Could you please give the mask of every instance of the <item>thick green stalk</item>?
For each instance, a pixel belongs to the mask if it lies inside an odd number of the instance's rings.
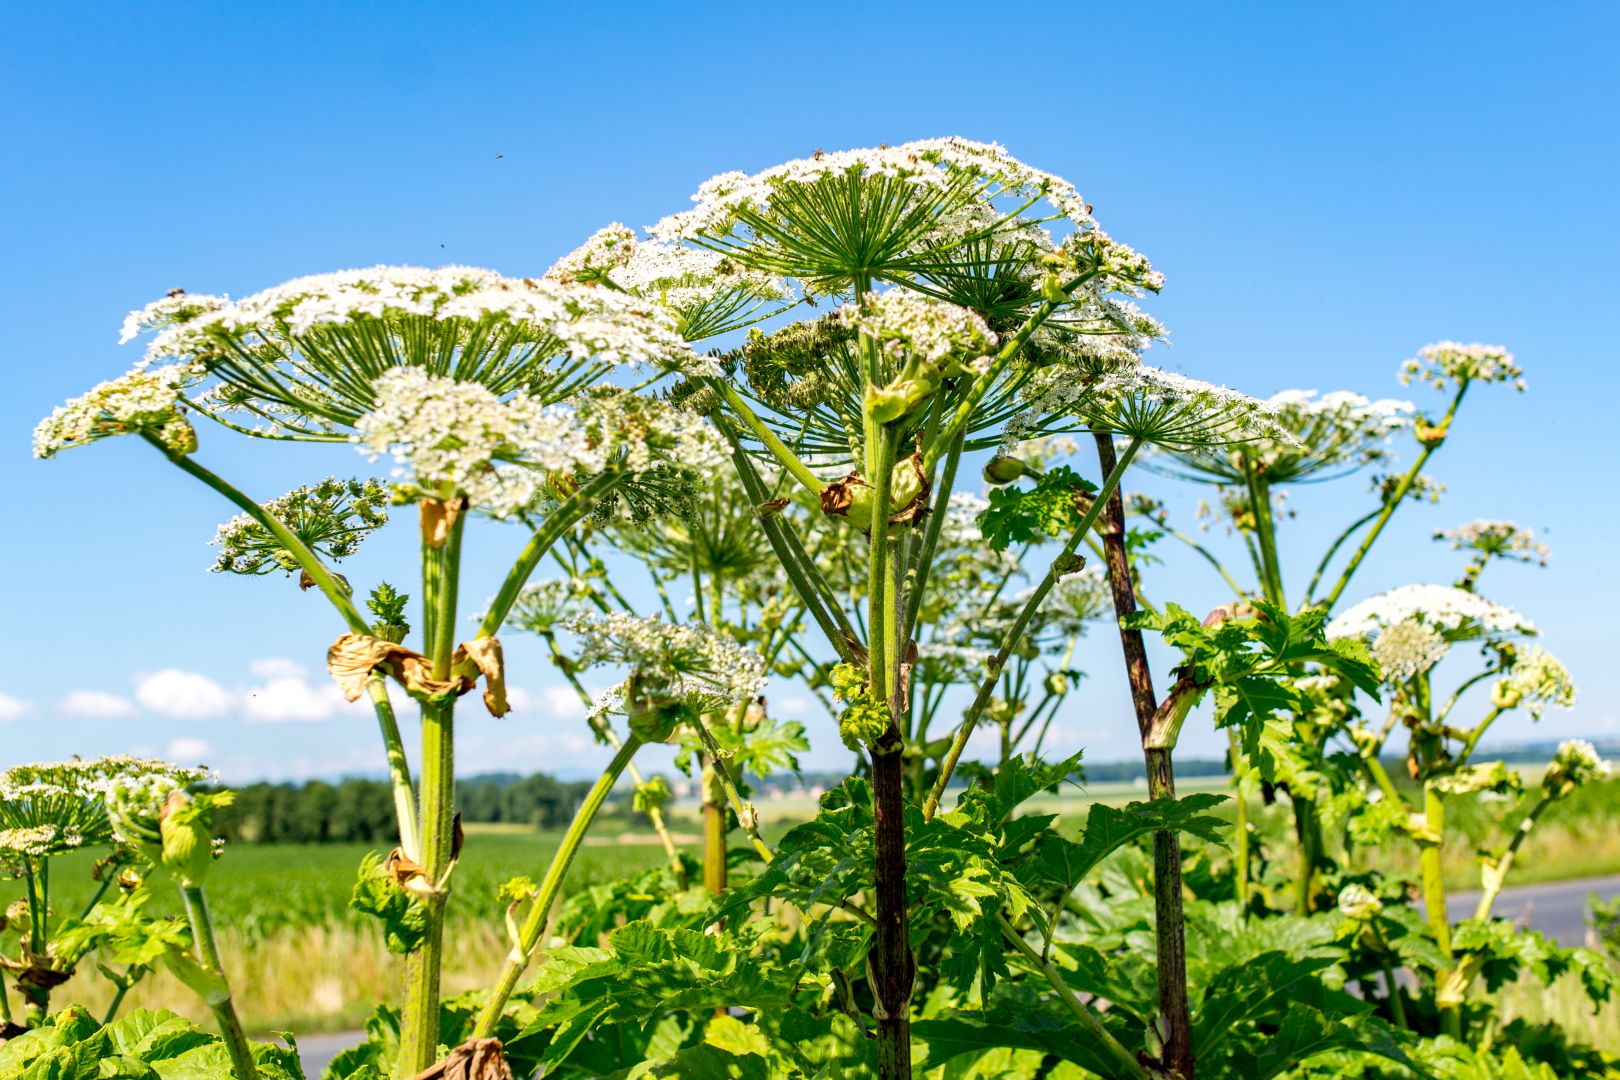
[[[632,732],[626,739],[581,804],[553,857],[495,985],[479,1017],[473,1038],[486,1038],[492,1035],[506,1004],[531,960],[567,873],[594,819],[618,778],[642,744],[642,740]]]
[[[421,866],[430,890],[423,898],[426,927],[421,946],[407,957],[398,1076],[404,1080],[433,1065],[438,1045],[440,986],[445,912],[450,886],[448,874],[454,851],[454,696],[424,700],[421,707],[422,747],[420,825]],[[441,548],[423,542],[424,638],[435,681],[450,678],[454,645],[461,541],[467,515],[462,513],[452,525]]]
[[[742,798],[734,779],[724,764],[723,753],[704,719],[700,718],[694,727],[706,750],[708,763],[714,770],[714,783],[720,800],[728,803],[755,850],[766,864],[771,862],[775,854],[759,833],[757,809]],[[720,820],[724,822],[725,805],[720,805]]]
[[[181,885],[180,892],[193,933],[195,954],[202,967],[216,976],[227,989],[222,999],[207,1002],[220,1026],[223,1040],[236,1080],[254,1080],[257,1075],[250,1046],[229,994],[224,968],[220,956],[205,895],[201,886]]]
[[[1249,835],[1248,778],[1248,763],[1244,755],[1235,730],[1229,730],[1229,743],[1234,775],[1234,786],[1236,794],[1236,828],[1234,852],[1234,874],[1236,881],[1236,897],[1242,917],[1247,918],[1250,893],[1251,859],[1251,839]]]
[[[959,434],[948,448],[940,481],[932,496],[932,513],[929,518],[920,552],[914,564],[908,569],[909,577],[901,641],[908,642],[914,637],[924,595],[946,516],[965,441],[965,434]]]
[[[1041,604],[1057,584],[1060,568],[1090,531],[1107,503],[1116,494],[1119,481],[1142,444],[1139,439],[1129,444],[1125,453],[1108,471],[1102,488],[1093,500],[1072,537],[1052,563],[1006,633],[973,702],[965,714],[941,763],[940,774],[923,805],[924,817],[931,819],[937,811],[939,803],[975,725],[991,699],[1005,663]]]

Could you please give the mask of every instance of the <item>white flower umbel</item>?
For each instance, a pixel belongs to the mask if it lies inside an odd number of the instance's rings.
[[[1501,708],[1522,708],[1538,721],[1548,707],[1573,708],[1577,697],[1577,689],[1566,667],[1543,647],[1536,646],[1526,649],[1514,649],[1511,654],[1511,663],[1502,679],[1492,689],[1492,703]]]
[[[1415,584],[1400,587],[1360,602],[1342,613],[1328,625],[1327,634],[1329,638],[1372,637],[1387,627],[1410,621],[1421,621],[1437,629],[1452,641],[1482,635],[1536,634],[1536,627],[1532,622],[1512,609],[1461,589],[1445,585]]]
[[[180,404],[182,388],[198,379],[200,371],[191,365],[176,364],[132,370],[119,378],[104,382],[57,408],[36,426],[33,437],[33,451],[36,458],[50,458],[61,450],[108,437],[146,431],[159,434],[176,421],[183,423]]]
[[[1295,437],[1279,422],[1276,407],[1232,389],[1145,365],[1108,372],[1092,389],[1076,385],[1066,390],[1057,389],[1037,407],[1052,412],[1068,407],[1092,430],[1140,440],[1146,444],[1175,449],[1218,446],[1262,440],[1295,447]]]
[[[682,696],[697,698],[722,708],[753,698],[765,687],[766,662],[756,651],[738,645],[702,625],[669,624],[656,617],[639,618],[622,612],[601,615],[581,614],[565,620],[563,625],[583,642],[578,662],[582,666],[599,663],[624,664],[639,673],[675,684]],[[611,691],[598,702],[617,705]],[[623,691],[625,683],[614,689]]]
[[[1511,521],[1479,519],[1456,528],[1436,531],[1434,539],[1446,541],[1453,550],[1471,550],[1485,556],[1538,564],[1544,566],[1550,561],[1550,550],[1546,544],[1536,540],[1534,531]]]
[[[1195,450],[1169,455],[1169,462],[1148,460],[1150,467],[1185,478],[1222,484],[1245,483],[1247,471],[1264,475],[1270,484],[1328,480],[1388,458],[1388,443],[1394,434],[1412,426],[1416,408],[1411,402],[1391,399],[1371,400],[1357,393],[1342,390],[1319,395],[1315,390],[1283,390],[1268,399],[1276,422],[1292,436],[1286,443],[1262,438],[1247,445],[1240,456]]]
[[[529,506],[539,497],[541,479],[534,472],[600,471],[608,464],[604,454],[593,446],[570,408],[539,404],[521,392],[504,402],[484,386],[434,376],[420,369],[399,368],[380,375],[375,384],[376,408],[357,419],[355,441],[374,458],[388,452],[401,467],[398,475],[440,498],[464,493],[476,507],[500,518]]]
[[[105,844],[115,839],[107,813],[107,798],[119,783],[165,783],[177,788],[211,778],[207,770],[181,767],[164,761],[116,755],[87,760],[75,759],[65,762],[17,765],[0,773],[0,828],[7,836],[0,849],[21,855],[48,856],[83,846]]]
[[[1610,763],[1602,758],[1592,744],[1585,740],[1565,740],[1558,746],[1543,784],[1550,788],[1556,786],[1567,790],[1593,781],[1606,779],[1613,773]]]
[[[130,316],[125,332],[156,329],[147,360],[170,356],[205,370],[222,384],[214,394],[198,397],[197,405],[217,414],[241,413],[270,425],[249,433],[332,439],[372,407],[374,381],[393,368],[405,367],[481,385],[501,397],[521,390],[547,403],[579,389],[615,366],[638,365],[662,370],[711,371],[713,365],[692,355],[668,310],[624,292],[569,280],[515,279],[477,268],[383,266],[300,278],[233,302],[218,298],[170,297]]]
[[[1437,389],[1468,382],[1478,381],[1490,383],[1512,382],[1519,391],[1526,389],[1522,368],[1516,365],[1514,356],[1502,346],[1451,341],[1443,341],[1422,347],[1417,356],[1404,362],[1398,375],[1404,386],[1415,380],[1429,383]]]

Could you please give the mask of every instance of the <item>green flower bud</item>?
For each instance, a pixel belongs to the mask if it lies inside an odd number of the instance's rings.
[[[161,845],[160,864],[185,888],[196,888],[202,885],[214,858],[214,839],[212,825],[212,809],[219,801],[220,796],[205,796],[194,798],[180,789],[169,794],[159,818]]]
[[[1061,304],[1067,300],[1068,295],[1063,286],[1062,280],[1055,274],[1049,274],[1043,277],[1041,285],[1041,293],[1044,300],[1054,304]]]
[[[998,455],[990,459],[984,467],[983,475],[986,482],[993,485],[1002,485],[1013,482],[1029,472],[1028,466],[1021,459],[1007,455]]]
[[[1067,694],[1070,688],[1068,677],[1065,672],[1050,672],[1042,683],[1045,692],[1053,696],[1062,696]]]

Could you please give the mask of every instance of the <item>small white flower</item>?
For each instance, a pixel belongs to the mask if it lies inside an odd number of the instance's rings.
[[[1416,584],[1400,587],[1356,604],[1333,620],[1326,629],[1329,638],[1372,637],[1383,628],[1411,620],[1420,620],[1453,637],[1460,632],[1476,629],[1492,634],[1534,634],[1538,631],[1532,622],[1513,610],[1472,593],[1452,586]]]
[[[1427,671],[1444,658],[1449,649],[1449,643],[1438,629],[1424,622],[1409,620],[1382,627],[1372,645],[1372,654],[1382,671],[1386,682],[1393,684],[1407,681]]]
[[[1502,346],[1451,341],[1444,341],[1424,346],[1416,357],[1405,361],[1398,375],[1404,386],[1415,380],[1432,384],[1437,389],[1444,389],[1448,384],[1476,381],[1491,383],[1512,381],[1518,390],[1523,391],[1526,387],[1521,368],[1516,365],[1514,356]]]

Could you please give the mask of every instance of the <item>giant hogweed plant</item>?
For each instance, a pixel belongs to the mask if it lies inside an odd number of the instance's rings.
[[[408,947],[397,1075],[413,1076],[437,1058],[443,923],[460,838],[453,805],[455,716],[458,699],[482,683],[484,705],[497,718],[507,711],[500,630],[535,567],[560,538],[589,516],[645,519],[678,503],[714,453],[715,440],[696,419],[635,390],[680,369],[693,374],[709,368],[689,351],[668,308],[557,275],[542,280],[505,278],[484,270],[382,267],[299,279],[239,300],[175,292],[129,317],[124,338],[154,331],[145,360],[132,371],[68,403],[38,425],[34,448],[40,457],[115,435],[134,435],[241,510],[219,533],[220,570],[256,575],[272,566],[292,572],[331,603],[343,631],[328,652],[328,666],[350,699],[368,698],[376,713],[394,792],[401,844],[389,859],[369,867],[373,878],[386,875],[397,892],[375,905],[410,923],[413,932],[393,938]],[[202,463],[194,417],[268,443],[345,442],[397,462],[389,501],[417,507],[420,526],[419,648],[408,645],[407,596],[385,582],[373,589],[363,614],[353,587],[331,566],[385,519],[374,483],[329,480],[268,501],[251,498]],[[458,643],[460,565],[467,522],[476,516],[516,524],[527,537],[472,637]],[[417,702],[421,718],[420,777],[414,782],[388,682]],[[621,754],[631,756],[641,740],[632,732]]]
[[[950,139],[815,156],[749,176],[727,173],[703,185],[693,207],[652,229],[658,248],[710,253],[746,270],[790,279],[803,297],[837,304],[832,314],[753,334],[741,349],[719,355],[720,373],[687,379],[677,396],[710,417],[731,446],[742,485],[786,579],[839,662],[830,675],[845,741],[865,749],[867,779],[829,802],[846,854],[852,828],[871,837],[802,900],[860,909],[878,1070],[885,1078],[911,1075],[910,1020],[918,971],[912,943],[945,908],[918,868],[932,839],[946,852],[966,840],[941,798],[1027,629],[1060,580],[1083,566],[1076,548],[1103,521],[1117,615],[1128,614],[1130,587],[1113,565],[1124,557],[1119,479],[1143,447],[1214,448],[1260,438],[1289,442],[1263,405],[1236,393],[1142,365],[1140,353],[1161,331],[1133,302],[1160,284],[1146,260],[1103,233],[1071,186],[985,145]],[[1067,430],[1087,432],[1097,443],[1100,480],[1094,487],[1069,471],[1039,475],[978,519],[985,545],[1023,544],[1060,520],[1058,553],[1006,623],[918,801],[906,798],[907,756],[926,755],[917,728],[918,623],[929,600],[946,513],[964,456]],[[1180,719],[1202,685],[1155,704],[1138,630],[1123,633],[1152,783],[1156,833],[1160,1006],[1144,1064],[1075,997],[1076,1018],[1129,1074],[1193,1075],[1193,1058],[1170,757]],[[964,970],[993,977],[1008,943],[1021,956],[1029,893],[993,873],[986,852],[981,866],[932,876],[976,931]],[[815,558],[830,545],[864,571],[862,588],[840,589]],[[979,827],[999,831],[1012,804],[979,813]],[[799,861],[783,854],[761,880],[776,882]],[[616,233],[608,258],[633,259]],[[614,288],[611,266],[596,280]],[[811,513],[787,512],[808,499]]]

